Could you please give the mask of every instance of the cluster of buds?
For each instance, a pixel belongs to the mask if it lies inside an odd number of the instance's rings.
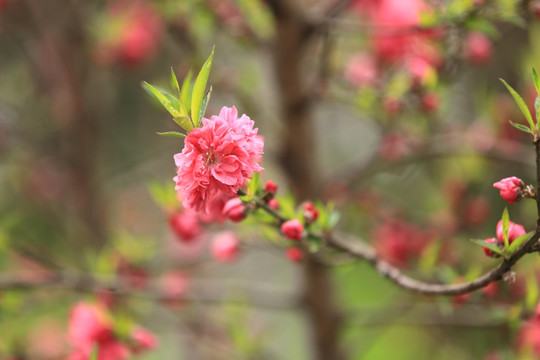
[[[509,221],[508,232],[508,243],[510,244],[516,239],[521,236],[527,234],[523,226],[519,224]],[[495,245],[500,247],[504,245],[504,240],[503,225],[502,220],[499,221],[496,228],[496,237],[483,240],[487,243]],[[493,257],[498,257],[500,256],[484,246],[483,249],[486,256]]]

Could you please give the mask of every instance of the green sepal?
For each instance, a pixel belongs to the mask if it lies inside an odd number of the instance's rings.
[[[530,128],[527,127],[521,124],[519,124],[515,123],[510,120],[509,119],[510,124],[514,127],[519,130],[533,135],[533,133]]]
[[[166,137],[179,137],[184,138],[187,136],[186,134],[175,131],[169,131],[167,132],[157,132],[158,135]]]
[[[317,236],[308,235],[307,239],[308,243],[308,251],[311,253],[315,253],[319,251],[321,247],[321,243],[320,238],[316,237]]]
[[[144,81],[142,83],[143,88],[151,95],[162,104],[163,107],[174,117],[178,117],[183,116],[177,108],[172,103],[169,97],[168,97],[151,85]]]
[[[535,126],[532,117],[528,108],[526,104],[522,98],[505,80],[501,79],[499,79],[506,87],[513,97],[518,106],[528,122],[530,127],[531,131],[534,132]]]
[[[484,240],[475,239],[471,239],[472,242],[483,247],[487,248],[493,252],[502,256],[504,256],[504,254],[502,250],[497,246],[493,244],[485,242]]]
[[[199,124],[196,126],[201,127],[202,125],[202,119],[206,111],[207,106],[211,96],[212,91],[212,87],[211,85],[208,91],[205,95],[202,102],[201,109],[198,120],[197,124]]]
[[[194,83],[191,98],[191,118],[194,120],[200,118],[201,108],[209,75],[213,60],[215,47],[214,46],[210,55],[203,65]]]
[[[530,232],[528,233],[523,235],[517,238],[509,245],[508,250],[508,254],[511,255],[524,243],[534,234],[534,232]]]

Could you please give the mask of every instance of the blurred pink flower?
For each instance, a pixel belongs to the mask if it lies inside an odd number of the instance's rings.
[[[301,239],[303,234],[304,228],[302,224],[299,220],[295,219],[287,221],[286,222],[282,224],[281,229],[282,232],[286,238],[292,240],[296,240],[296,241]]]
[[[431,232],[420,229],[402,220],[393,220],[376,227],[373,232],[374,246],[380,256],[389,262],[397,266],[402,267],[406,266],[413,258],[420,256],[422,252],[430,242],[432,238]]]
[[[132,348],[134,353],[138,353],[155,348],[157,344],[157,341],[154,335],[147,330],[141,327],[137,327],[131,334],[131,340],[133,344]]]
[[[169,217],[169,225],[171,229],[178,238],[180,240],[186,242],[190,242],[201,234],[203,230],[199,222],[199,218],[197,213],[189,209],[185,209],[174,213]]]
[[[211,249],[212,254],[215,260],[222,262],[230,262],[236,259],[240,251],[240,244],[237,237],[235,233],[231,231],[225,231],[217,234],[213,239]]]
[[[532,318],[525,322],[519,331],[517,337],[517,346],[519,350],[527,353],[532,352],[532,355],[540,356],[540,305],[538,305],[534,314]]]
[[[186,137],[182,153],[178,153],[174,157],[177,168],[176,189],[181,192],[184,200],[184,206],[199,212],[209,212],[211,203],[221,191],[225,196],[232,197],[236,196],[238,189],[242,188],[254,173],[262,170],[260,164],[264,143],[262,137],[257,134],[257,129],[253,129],[254,122],[245,115],[238,118],[236,108],[223,107],[219,116],[213,116],[209,119],[203,118],[203,126],[192,130]]]
[[[289,260],[293,262],[300,262],[303,260],[304,256],[303,250],[297,247],[290,247],[286,249],[286,255]]]
[[[475,65],[484,65],[491,59],[493,50],[491,40],[487,36],[482,33],[478,32],[470,32],[465,39],[463,51],[465,56],[468,61]]]
[[[367,54],[361,53],[357,53],[352,56],[348,61],[346,66],[344,75],[346,80],[351,84],[358,87],[373,85],[377,80],[379,74],[378,73],[377,64],[374,58]]]

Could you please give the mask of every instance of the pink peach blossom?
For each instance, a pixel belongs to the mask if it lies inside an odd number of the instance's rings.
[[[246,211],[246,207],[244,203],[240,198],[236,197],[231,199],[227,202],[223,208],[223,215],[230,219],[230,220],[234,222],[238,222],[242,221],[245,217]]]
[[[186,242],[190,242],[201,234],[203,230],[200,224],[198,214],[192,210],[186,208],[185,210],[173,213],[169,218],[169,226],[179,240]]]
[[[219,116],[213,116],[209,119],[203,118],[203,126],[192,130],[185,139],[183,152],[174,156],[177,168],[176,189],[182,193],[184,206],[199,212],[209,212],[210,204],[221,191],[225,196],[232,197],[236,196],[238,190],[244,186],[254,173],[262,170],[260,164],[264,143],[262,137],[257,134],[257,129],[253,129],[254,122],[245,115],[238,118],[236,108],[223,107]]]
[[[516,239],[521,236],[526,234],[526,232],[523,226],[515,223],[511,221],[509,221],[508,234],[508,242],[511,243]],[[496,232],[497,238],[501,244],[504,244],[504,240],[503,227],[502,220],[499,220],[496,227]]]
[[[296,241],[301,239],[303,234],[304,228],[302,224],[299,220],[295,219],[287,221],[281,225],[281,230],[285,237],[291,240],[296,240]]]

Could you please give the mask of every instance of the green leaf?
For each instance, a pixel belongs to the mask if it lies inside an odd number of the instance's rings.
[[[214,55],[215,46],[210,55],[203,65],[196,79],[194,84],[193,89],[191,100],[191,117],[193,121],[199,119],[202,104],[209,75]]]
[[[527,241],[534,233],[534,231],[523,235],[517,238],[509,245],[508,250],[508,254],[511,255],[518,249],[519,249],[521,245]]]
[[[526,104],[522,98],[505,80],[501,79],[499,79],[507,88],[509,92],[510,92],[518,106],[528,122],[532,133],[533,131],[534,133],[535,125],[532,118],[532,117]]]
[[[175,131],[169,131],[167,132],[157,132],[158,135],[166,137],[180,137],[185,138],[186,136],[186,134]]]
[[[531,134],[533,134],[533,132],[527,127],[521,124],[519,124],[515,123],[510,120],[511,121],[509,121],[511,125],[521,131]]]
[[[172,88],[176,93],[179,100],[181,94],[178,81],[173,69],[173,67],[171,67],[171,71],[170,82]]]
[[[540,95],[536,97],[535,102],[535,106],[534,104],[537,121],[537,128],[538,126],[538,125],[540,117],[539,109],[540,107]]]
[[[142,84],[143,88],[149,92],[155,99],[159,101],[170,114],[174,117],[179,117],[183,115],[173,106],[173,105],[168,97],[148,83],[143,81]]]
[[[504,255],[501,249],[495,245],[490,243],[488,243],[483,240],[475,239],[471,239],[472,242],[483,247],[487,248],[493,252],[498,254],[502,256]]]
[[[191,131],[194,127],[192,123],[190,118],[186,116],[181,116],[179,117],[175,117],[174,116],[173,121],[181,127],[187,132]]]
[[[536,68],[532,68],[534,84],[538,94],[540,95],[540,81],[537,73],[535,69]]]
[[[97,360],[98,358],[98,351],[99,345],[95,344],[92,348],[92,349],[89,360]]]
[[[212,91],[212,87],[211,85],[209,90],[204,97],[203,100],[201,107],[201,109],[198,120],[197,125],[198,123],[198,127],[202,126],[202,117],[203,117],[205,112],[206,112],[207,105],[210,99]]]
[[[509,217],[508,210],[506,207],[503,212],[501,220],[502,220],[503,233],[504,239],[504,244],[505,252],[508,253],[509,241],[508,237],[509,225]]]
[[[191,107],[192,89],[192,71],[190,70],[186,76],[182,84],[180,98],[180,100],[186,110],[186,116],[190,111]]]

